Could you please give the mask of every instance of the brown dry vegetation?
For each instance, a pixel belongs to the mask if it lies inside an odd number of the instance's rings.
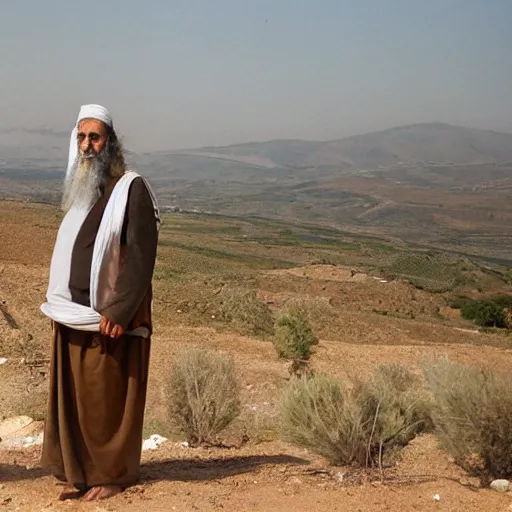
[[[476,484],[439,449],[432,435],[422,435],[407,447],[397,466],[381,474],[331,466],[312,453],[279,441],[276,423],[278,396],[289,379],[288,362],[279,360],[273,346],[266,338],[239,333],[237,325],[225,322],[221,316],[223,289],[253,289],[275,316],[293,299],[306,307],[313,330],[320,340],[311,357],[311,369],[343,380],[349,387],[360,378],[370,377],[381,363],[401,363],[422,379],[422,364],[447,355],[451,360],[501,371],[512,365],[512,338],[503,331],[480,332],[447,307],[447,298],[462,292],[509,292],[509,287],[502,274],[474,267],[461,272],[464,277],[449,293],[433,294],[420,290],[403,280],[382,280],[382,272],[404,247],[369,239],[330,235],[332,243],[304,238],[305,227],[287,228],[278,223],[214,217],[171,215],[164,217],[155,276],[155,322],[145,429],[145,435],[158,433],[172,440],[154,452],[144,452],[143,482],[105,505],[107,510],[319,510],[430,510],[435,504],[440,510],[506,510],[512,499],[489,490],[470,488]],[[0,201],[0,297],[10,317],[0,312],[0,356],[9,358],[0,368],[0,417],[24,413],[44,419],[47,381],[38,369],[28,366],[26,361],[49,357],[50,326],[38,309],[45,295],[49,261],[60,215],[53,207]],[[166,392],[169,370],[178,353],[185,347],[201,347],[233,356],[241,387],[242,413],[221,435],[223,442],[234,448],[185,448],[179,443],[185,439],[168,421]],[[57,510],[70,508],[54,499],[60,488],[38,469],[38,447],[22,452],[0,451],[0,500],[10,510]],[[77,504],[73,510],[96,510],[96,505]],[[439,492],[441,503],[434,504],[432,497]]]

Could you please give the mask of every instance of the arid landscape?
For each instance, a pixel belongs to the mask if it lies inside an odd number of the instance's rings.
[[[242,216],[305,224],[396,241],[471,255],[485,256],[510,262],[512,217],[512,134],[473,129],[439,123],[428,123],[399,127],[379,132],[331,141],[276,140],[220,147],[177,150],[165,152],[135,153],[128,150],[128,161],[132,167],[150,179],[164,211],[192,211],[237,217]],[[34,200],[57,205],[69,134],[46,130],[0,131],[0,199]]]
[[[460,316],[460,311],[450,306],[456,296],[478,297],[510,293],[511,271],[491,258],[507,258],[506,191],[503,196],[503,218],[492,233],[468,216],[458,224],[448,215],[455,234],[476,236],[472,245],[445,242],[447,253],[425,252],[426,242],[411,245],[388,231],[366,233],[360,229],[337,229],[332,225],[282,218],[171,212],[164,214],[155,276],[154,333],[144,436],[158,434],[168,439],[155,450],[144,451],[142,483],[101,504],[56,501],[61,486],[39,469],[40,444],[22,448],[9,443],[9,438],[23,435],[37,436],[44,421],[51,326],[38,309],[45,295],[50,257],[61,215],[55,205],[16,201],[0,201],[0,357],[7,359],[0,367],[0,418],[27,416],[34,421],[0,442],[0,502],[4,510],[164,510],[323,511],[428,510],[507,511],[512,505],[511,496],[484,487],[441,449],[432,433],[418,435],[391,466],[369,470],[333,465],[311,451],[283,441],[279,435],[277,401],[290,378],[290,361],[279,359],[269,337],[247,332],[246,325],[226,321],[222,314],[222,297],[234,290],[253,290],[275,317],[291,301],[300,301],[307,310],[312,329],[319,340],[310,359],[311,372],[331,375],[348,384],[371,375],[380,363],[402,363],[422,380],[422,364],[444,358],[506,373],[512,362],[512,339],[508,329],[482,329]],[[171,364],[182,347],[203,347],[233,357],[242,391],[242,413],[220,436],[222,447],[189,447],[169,419],[166,385]],[[424,205],[442,201],[450,212],[487,199],[485,195],[446,193],[441,200],[418,190],[403,200]],[[375,178],[366,190],[392,201],[393,188]],[[482,244],[485,234],[505,241],[495,250],[492,244]],[[363,177],[340,180],[340,189],[351,183],[356,190]]]
[[[512,0],[405,1],[401,0],[235,1],[30,1],[2,2],[0,13],[0,415],[0,512],[150,512],[512,512],[512,30]],[[157,244],[154,229],[155,198],[160,219]],[[144,337],[151,306],[151,341]],[[70,329],[98,329],[99,333],[78,333]]]

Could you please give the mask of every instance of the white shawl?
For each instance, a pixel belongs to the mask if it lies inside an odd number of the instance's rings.
[[[48,301],[41,306],[41,311],[49,318],[59,323],[78,330],[98,332],[101,316],[96,310],[98,290],[98,280],[103,261],[107,258],[112,247],[119,246],[127,203],[129,189],[131,184],[139,175],[132,171],[127,171],[115,185],[104,212],[94,244],[90,278],[90,308],[72,301],[69,286],[71,260],[74,244],[79,231],[90,209],[71,208],[65,216],[59,229],[51,261],[49,283],[46,297]],[[157,203],[155,196],[146,180],[143,178],[152,199],[158,228],[160,222]],[[143,335],[141,328],[125,334]]]

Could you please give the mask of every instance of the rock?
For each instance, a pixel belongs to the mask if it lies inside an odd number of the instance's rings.
[[[0,423],[0,438],[6,439],[4,438],[15,437],[16,433],[25,428],[33,422],[33,419],[27,416],[17,416],[6,419]]]
[[[503,479],[497,479],[493,481],[492,481],[490,485],[490,488],[499,492],[506,492],[509,490],[510,484],[509,480]]]
[[[149,437],[149,439],[143,441],[142,451],[150,450],[154,450],[157,449],[159,445],[167,441],[167,439],[157,434],[154,434]]]
[[[35,436],[26,436],[10,438],[7,439],[2,442],[2,447],[9,449],[20,449],[27,448],[33,446],[38,446],[43,444],[43,438],[44,440],[43,432],[41,432]]]

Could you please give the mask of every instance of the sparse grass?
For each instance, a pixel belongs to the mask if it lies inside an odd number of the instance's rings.
[[[242,263],[246,266],[252,268],[285,268],[293,266],[293,262],[281,259],[247,253],[222,250],[211,247],[195,245],[190,245],[170,240],[163,240],[159,243],[163,246],[180,249],[194,253],[204,257],[209,258],[231,261],[237,263]]]
[[[152,435],[157,434],[162,436],[169,440],[177,442],[184,440],[184,434],[180,431],[173,425],[168,421],[163,420],[146,416],[144,420],[143,431],[143,438],[146,439]]]
[[[243,334],[262,336],[268,336],[273,334],[273,327],[274,319],[270,308],[258,298],[256,290],[239,287],[234,287],[224,286],[219,294],[220,302],[219,318],[230,325],[239,332]]]
[[[172,364],[168,387],[170,420],[179,430],[185,434],[189,443],[193,446],[218,443],[217,435],[232,422],[240,414],[240,390],[233,359],[223,354],[217,353],[203,349],[194,348],[181,351]]]
[[[358,382],[353,391],[347,391],[340,381],[324,375],[292,379],[281,396],[280,407],[282,417],[281,430],[284,439],[300,446],[306,447],[325,457],[333,464],[354,464],[365,467],[382,465],[384,456],[397,450],[408,443],[415,435],[429,427],[429,403],[415,379],[405,368],[396,365],[380,368],[372,381]]]
[[[42,388],[36,392],[32,392],[22,400],[17,403],[12,411],[14,416],[22,415],[23,416],[27,416],[31,418],[35,421],[44,421],[47,413],[47,402],[46,385],[43,390]]]
[[[441,444],[465,470],[479,477],[484,484],[495,478],[510,478],[512,474],[512,395],[510,388],[512,374],[498,375],[490,371],[445,360],[424,365],[424,372],[435,401],[433,416],[437,435]]]
[[[157,280],[169,281],[178,278],[182,273],[169,266],[157,265],[154,271],[154,279]]]

